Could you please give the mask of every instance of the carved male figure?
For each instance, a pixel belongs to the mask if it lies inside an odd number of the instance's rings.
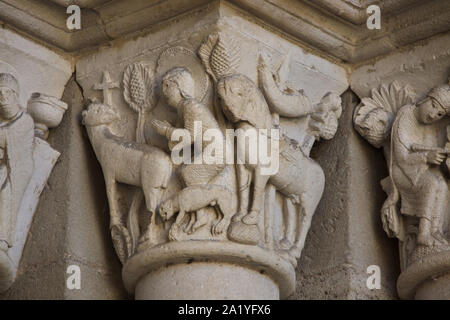
[[[194,87],[195,83],[191,74],[186,68],[174,68],[165,75],[162,82],[163,89],[163,93],[169,105],[178,111],[179,122],[182,129],[173,127],[168,123],[154,120],[153,124],[157,132],[166,137],[169,142],[169,148],[172,149],[175,145],[180,146],[177,141],[172,141],[172,134],[175,129],[186,131],[187,135],[191,137],[188,142],[189,144],[198,139],[197,135],[203,136],[206,130],[211,129],[216,129],[222,140],[226,141],[217,122],[212,113],[206,106],[194,98]],[[191,164],[184,164],[181,169],[181,174],[183,181],[186,186],[202,185],[211,184],[228,185],[226,181],[219,181],[223,179],[227,180],[228,171],[224,170],[226,166],[223,155],[220,151],[215,156],[220,160],[212,164],[205,164],[202,159],[193,159]],[[195,223],[187,225],[190,227],[186,231],[190,234],[207,223],[207,218],[204,211],[201,207],[196,213],[196,219]],[[196,121],[201,122],[201,132],[195,132],[194,127]],[[202,140],[201,150],[205,150],[211,141]],[[202,154],[193,156],[202,157]]]
[[[428,145],[425,126],[435,123],[450,113],[450,85],[444,85],[432,89],[424,100],[415,105],[406,105],[399,110],[392,127],[392,169],[391,174],[394,186],[399,192],[401,199],[401,213],[407,215],[420,218],[417,243],[429,246],[435,244],[447,242],[440,231],[440,221],[447,207],[449,199],[449,187],[440,168],[441,163],[445,160],[447,151],[444,149]]]
[[[261,208],[266,184],[271,183],[282,194],[292,200],[294,204],[298,205],[301,213],[300,225],[297,229],[297,236],[290,250],[291,255],[299,258],[315,210],[321,198],[325,181],[323,170],[316,162],[307,156],[301,148],[297,147],[285,136],[280,136],[279,141],[279,171],[271,175],[263,175],[261,171],[262,166],[260,163],[254,164],[246,164],[247,168],[251,170],[253,175],[253,194],[250,212],[241,212],[232,219],[238,222],[238,218],[244,224],[250,226],[256,225]],[[229,120],[240,130],[273,129],[272,117],[268,106],[261,92],[251,80],[242,74],[235,74],[221,79],[217,86],[218,94],[221,100],[224,113]],[[248,197],[240,195],[240,204],[244,209],[248,208]],[[240,145],[238,139],[238,148],[245,150],[240,153],[247,155],[248,151],[244,144]],[[249,243],[258,241],[258,239],[244,240]],[[278,137],[267,137],[272,140]],[[243,206],[242,200],[246,202]]]
[[[15,224],[21,201],[32,175],[34,165],[33,158],[34,124],[33,119],[20,107],[18,102],[19,92],[19,86],[15,77],[7,73],[0,73],[0,184],[0,249],[5,251],[13,245],[12,240]]]

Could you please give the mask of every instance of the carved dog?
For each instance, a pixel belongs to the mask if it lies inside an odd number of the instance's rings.
[[[142,187],[145,199],[147,210],[154,215],[156,212],[156,208],[160,201],[162,193],[167,186],[172,172],[172,163],[168,154],[156,147],[144,144],[129,141],[112,133],[109,126],[120,118],[112,107],[103,104],[93,103],[86,110],[82,112],[83,123],[86,127],[90,140],[103,171],[109,203],[111,215],[111,227],[116,226],[121,226],[117,197],[117,182],[135,186]]]
[[[232,217],[234,215],[236,204],[233,198],[231,191],[219,185],[196,185],[187,187],[186,187],[173,197],[166,200],[162,203],[159,209],[159,213],[164,220],[169,220],[177,211],[178,214],[176,219],[169,232],[169,239],[172,241],[178,240],[179,228],[187,211],[192,213],[208,206],[216,206],[221,216],[216,224],[212,228],[212,235],[218,235],[225,231],[228,227]]]

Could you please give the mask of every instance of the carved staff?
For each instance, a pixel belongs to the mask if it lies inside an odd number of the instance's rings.
[[[445,149],[450,149],[450,126],[447,126],[447,142],[445,147],[447,148]],[[446,164],[447,167],[450,172],[450,157],[447,157]]]
[[[450,148],[446,148],[434,147],[430,147],[417,144],[413,144],[411,147],[412,151],[419,152],[436,152],[446,154],[450,154]]]

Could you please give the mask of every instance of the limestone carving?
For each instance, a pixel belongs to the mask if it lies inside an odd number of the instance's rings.
[[[124,282],[132,289],[136,284],[134,268],[145,260],[149,268],[158,265],[160,258],[170,264],[174,258],[176,263],[189,256],[194,260],[230,261],[241,264],[269,263],[268,268],[290,288],[295,266],[301,253],[313,214],[321,198],[325,182],[323,170],[309,155],[314,142],[321,139],[330,139],[335,135],[342,109],[340,98],[331,93],[324,96],[319,103],[313,104],[304,93],[287,88],[281,72],[288,69],[289,59],[284,59],[274,73],[262,56],[257,70],[260,87],[246,75],[240,73],[240,46],[234,37],[221,33],[216,33],[209,36],[196,52],[181,46],[163,48],[154,62],[133,62],[123,70],[123,92],[124,102],[118,99],[112,102],[110,89],[117,87],[107,71],[103,73],[103,83],[93,88],[104,90],[104,103],[92,102],[83,113],[83,120],[95,152],[103,170],[110,207],[112,235],[116,250],[124,266]],[[286,123],[299,120],[303,121],[295,140],[283,131]],[[240,138],[239,134],[251,135],[253,130],[258,133],[254,144],[261,144],[261,150],[249,150],[245,139]],[[128,107],[138,113],[136,120],[130,121]],[[163,257],[152,255],[161,250],[167,250]],[[211,248],[198,254],[197,248]],[[145,209],[139,204],[145,199]],[[256,162],[248,161],[256,156]]]
[[[0,291],[6,290],[13,282],[27,234],[18,234],[17,222],[28,224],[31,220],[40,194],[59,154],[48,145],[43,139],[47,139],[48,129],[58,126],[67,107],[65,103],[55,98],[39,93],[33,93],[28,104],[28,112],[18,104],[20,92],[18,80],[11,73],[0,73]]]
[[[64,114],[67,108],[67,104],[54,97],[40,93],[33,93],[28,103],[28,112],[35,121],[35,132],[37,136],[43,139],[47,139],[48,137],[49,129],[57,127],[61,122]]]
[[[153,85],[154,77],[151,68],[141,63],[135,63],[128,66],[125,70],[123,79],[124,93],[124,98],[133,110],[138,113],[138,122],[136,136],[136,142],[145,143],[144,128],[146,114],[155,106]]]
[[[155,107],[154,80],[154,72],[147,64],[141,63],[135,63],[130,65],[124,70],[123,83],[124,90],[123,92],[124,98],[133,111],[138,113],[136,132],[136,142],[146,144],[145,131],[145,123],[149,112]],[[139,234],[138,211],[142,202],[144,197],[141,190],[137,189],[134,194],[128,215],[127,224],[131,239],[132,252],[135,250],[139,240],[144,241],[150,239],[146,237],[139,239]],[[153,211],[151,220],[148,226],[146,235],[150,237],[155,224],[156,212]]]
[[[194,142],[196,135],[202,135],[209,129],[216,129],[219,135],[217,138],[225,143],[225,139],[219,126],[210,109],[194,98],[194,81],[190,72],[185,68],[174,68],[166,73],[162,80],[163,94],[165,98],[170,106],[177,109],[179,117],[179,122],[182,130],[191,138],[189,142]],[[203,162],[203,153],[194,154],[191,164],[184,164],[181,168],[181,175],[184,185],[187,187],[214,183],[232,189],[230,170],[226,170],[226,166],[223,151],[219,149],[215,156],[216,159],[215,164],[197,164]],[[153,123],[157,132],[167,138],[169,142],[169,148],[173,149],[174,143],[171,138],[175,128],[168,123],[163,123],[155,120]],[[196,209],[195,222],[188,228],[188,232],[194,232],[199,228],[206,224],[206,216],[203,208]],[[175,232],[179,230],[178,222],[175,226],[171,234],[171,239],[177,239]],[[203,140],[201,147],[204,151],[212,141]],[[197,133],[195,129],[195,122],[202,123],[202,128]],[[197,197],[201,197],[203,191],[200,189],[195,189],[197,193]],[[227,201],[233,197],[226,197]],[[212,232],[216,234],[214,226]],[[192,196],[193,191],[189,192]],[[206,203],[205,207],[210,204]],[[222,192],[219,196],[223,196]]]
[[[283,239],[283,248],[289,250],[292,257],[299,258],[313,214],[322,194],[324,185],[324,177],[322,169],[286,136],[279,137],[270,137],[266,140],[272,144],[274,139],[279,140],[280,164],[276,174],[270,175],[261,174],[261,164],[245,167],[238,165],[238,179],[240,187],[240,206],[239,213],[233,218],[234,222],[229,231],[229,235],[231,239],[242,243],[255,244],[259,242],[260,234],[256,226],[263,201],[264,191],[267,183],[274,185],[277,190],[297,205],[299,214],[298,223],[293,223],[296,217],[289,214],[287,232],[288,236]],[[300,93],[295,95],[281,91],[276,85],[265,62],[261,57],[259,72],[264,94],[271,103],[273,115],[264,96],[257,86],[244,75],[233,73],[235,68],[234,61],[240,61],[237,57],[238,52],[233,45],[224,46],[221,34],[214,36],[210,36],[200,49],[202,60],[206,68],[217,82],[217,92],[220,99],[223,112],[228,120],[238,129],[246,131],[257,129],[274,129],[279,115],[295,117],[302,116],[312,113],[313,109],[307,98]],[[332,138],[337,128],[337,120],[340,115],[340,99],[336,98],[332,103],[327,105],[331,110],[317,110],[316,119],[321,122],[328,122],[324,129],[329,129],[328,121],[334,123],[330,135],[324,130],[317,134],[317,139],[322,133],[322,137]],[[250,212],[248,212],[249,198],[249,189],[253,181],[253,197]],[[294,224],[298,231],[294,240],[293,233]],[[238,141],[238,148],[245,149],[245,140],[241,146]],[[246,159],[251,155],[245,154]],[[212,63],[219,60],[221,63]],[[210,44],[216,42],[215,46]],[[325,107],[326,103],[320,106]]]
[[[177,239],[177,232],[186,213],[191,212],[196,212],[208,206],[217,206],[219,213],[221,216],[218,222],[213,227],[212,233],[219,234],[226,230],[231,220],[231,218],[235,213],[235,206],[233,197],[230,191],[221,186],[209,184],[210,185],[196,185],[185,188],[173,197],[164,201],[160,208],[160,213],[165,220],[169,220],[177,211],[179,213],[169,233],[169,239],[173,241]],[[187,226],[185,231],[189,232],[190,231],[195,220],[191,219],[190,223]]]
[[[383,148],[389,171],[389,176],[381,181],[382,186],[388,196],[383,206],[381,215],[384,229],[389,236],[399,238],[402,269],[407,271],[409,266],[417,261],[450,249],[448,232],[449,204],[450,195],[448,174],[444,166],[450,152],[448,148],[448,122],[445,118],[450,114],[450,85],[440,85],[430,90],[424,99],[417,101],[413,92],[408,86],[402,87],[395,82],[390,85],[382,85],[379,90],[373,89],[371,98],[363,98],[354,115],[355,129],[374,146]]]
[[[145,199],[147,210],[154,214],[161,199],[162,193],[168,184],[172,169],[172,163],[169,156],[161,150],[155,147],[141,143],[135,143],[125,140],[111,132],[109,125],[118,119],[118,115],[111,106],[93,103],[83,114],[83,122],[87,129],[89,137],[102,168],[105,179],[106,189],[109,201],[111,219],[110,227],[119,257],[123,262],[132,252],[132,245],[130,235],[121,217],[117,202],[117,181],[142,188]]]

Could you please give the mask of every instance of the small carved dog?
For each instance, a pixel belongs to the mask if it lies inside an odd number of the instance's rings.
[[[159,208],[159,213],[164,220],[169,220],[177,211],[178,214],[176,219],[169,232],[169,240],[174,241],[179,240],[179,229],[186,213],[194,213],[199,210],[208,206],[216,206],[221,216],[218,221],[211,229],[213,235],[218,235],[225,231],[228,227],[231,219],[235,212],[236,206],[233,196],[230,190],[218,185],[197,185],[187,187],[171,198],[164,201]]]

